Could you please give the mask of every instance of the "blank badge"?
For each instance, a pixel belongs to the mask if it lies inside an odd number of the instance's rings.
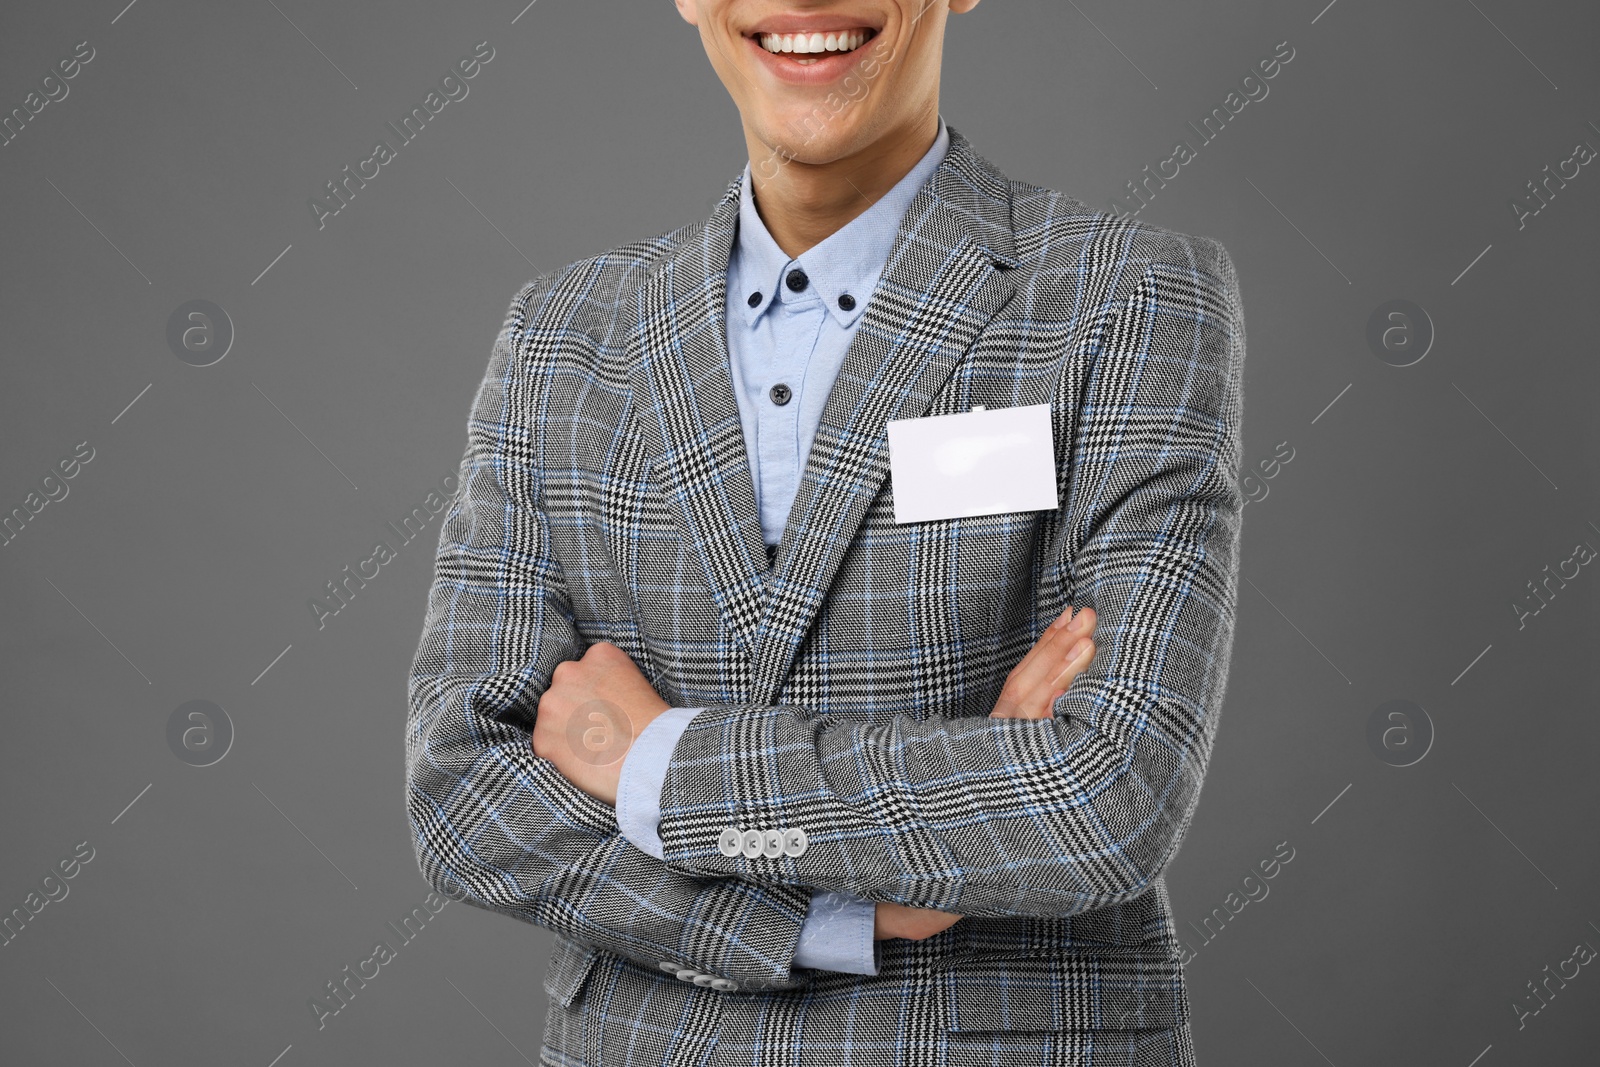
[[[1058,499],[1049,403],[987,410],[978,406],[964,413],[887,421],[886,428],[890,451],[895,522],[902,523],[1058,508]]]

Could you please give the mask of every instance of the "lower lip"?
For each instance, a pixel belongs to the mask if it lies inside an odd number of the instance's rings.
[[[816,62],[802,65],[794,60],[794,53],[771,53],[752,37],[746,37],[747,45],[758,54],[760,60],[775,77],[790,84],[809,85],[829,84],[836,81],[852,71],[861,63],[864,57],[878,42],[882,34],[874,37],[853,51],[845,53],[808,53],[808,57],[816,57]]]

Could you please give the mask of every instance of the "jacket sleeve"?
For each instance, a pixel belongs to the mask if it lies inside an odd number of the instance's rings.
[[[902,715],[868,724],[797,706],[709,705],[680,737],[664,780],[659,821],[664,860],[675,869],[703,875],[737,875],[768,885],[799,885],[974,916],[1061,916],[1122,902],[1145,892],[1175,854],[1198,798],[1223,698],[1234,627],[1242,501],[1238,486],[1244,333],[1237,279],[1226,251],[1209,238],[1183,238],[1181,254],[1147,262],[1130,293],[1113,295],[1092,334],[1072,432],[1070,489],[1040,573],[1051,586],[1034,599],[1095,608],[1097,655],[1041,720]],[[719,832],[726,828],[804,830],[808,845],[796,855],[728,855],[718,846]]]
[[[630,746],[620,770],[615,807],[621,833],[637,848],[656,859],[662,856],[662,844],[657,829],[661,783],[678,738],[700,708],[668,708],[641,731]],[[793,961],[795,966],[826,970],[875,975],[878,967],[875,942],[876,904],[854,896],[813,890],[807,916],[801,928]]]
[[[549,552],[549,519],[541,505],[535,386],[520,352],[527,321],[552,288],[552,278],[526,287],[514,301],[471,409],[460,487],[442,525],[424,627],[410,674],[406,746],[407,808],[419,867],[432,886],[454,899],[548,928],[656,969],[674,961],[749,990],[801,987],[817,973],[790,970],[812,893],[802,888],[676,870],[636,849],[620,833],[614,809],[573,786],[530,745],[537,707],[557,664],[584,653],[559,565]]]

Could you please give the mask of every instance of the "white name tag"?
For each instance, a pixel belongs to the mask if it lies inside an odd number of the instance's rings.
[[[885,427],[890,448],[892,488],[896,524],[1059,507],[1049,403],[889,421]]]

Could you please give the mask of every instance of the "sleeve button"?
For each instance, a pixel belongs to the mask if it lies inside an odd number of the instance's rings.
[[[737,828],[731,826],[723,829],[718,841],[719,852],[726,857],[732,858],[741,854],[743,843],[743,836]]]
[[[798,827],[792,827],[783,832],[782,853],[791,857],[800,856],[805,852],[808,846],[807,836],[804,830]]]
[[[747,858],[753,859],[761,856],[764,846],[764,836],[762,831],[752,829],[744,832],[742,843],[742,853]]]
[[[764,834],[762,853],[766,858],[776,858],[784,853],[785,835],[782,831],[775,829],[768,829]]]

